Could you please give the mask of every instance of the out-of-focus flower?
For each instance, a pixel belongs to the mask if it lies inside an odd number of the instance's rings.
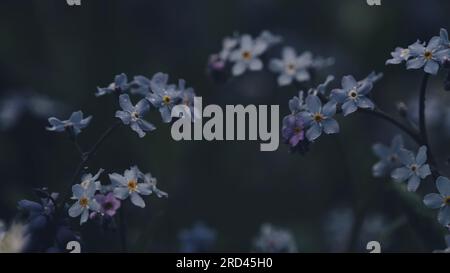
[[[216,241],[216,232],[205,224],[201,222],[197,222],[194,226],[188,229],[184,229],[179,232],[178,237],[180,244],[180,252],[187,253],[203,253],[211,251]]]
[[[297,245],[294,237],[291,232],[287,230],[281,229],[275,227],[270,224],[263,224],[261,227],[260,233],[253,243],[253,247],[255,252],[266,253],[293,253],[297,252]]]
[[[179,90],[184,90],[185,86],[184,80],[180,80],[178,87],[172,84],[168,84],[168,75],[163,73],[158,73],[153,76],[150,85],[153,93],[149,93],[146,97],[147,100],[152,103],[154,107],[158,108],[162,118],[163,122],[168,123],[172,120],[171,111],[174,106],[179,104],[181,100],[181,96],[182,92]]]
[[[336,112],[336,102],[332,101],[327,102],[323,107],[321,101],[317,96],[313,95],[309,95],[306,99],[307,110],[300,113],[303,120],[308,128],[306,132],[306,136],[309,141],[313,141],[316,139],[324,132],[327,134],[334,134],[339,132],[339,125],[333,117]]]
[[[305,139],[304,123],[299,113],[294,115],[293,114],[287,116],[283,119],[282,136],[285,142],[289,144],[292,148],[296,146],[302,141]]]
[[[374,177],[382,177],[387,175],[391,173],[393,169],[398,168],[401,164],[399,157],[399,152],[403,147],[403,139],[401,135],[396,135],[392,140],[390,146],[386,146],[386,145],[379,143],[374,144],[372,147],[373,153],[380,159],[372,168],[372,172]]]
[[[425,72],[431,74],[435,75],[438,73],[440,65],[443,61],[450,53],[450,49],[446,48],[442,48],[441,43],[441,38],[436,36],[431,39],[426,47],[420,43],[416,43],[410,46],[409,47],[411,58],[407,63],[407,69],[419,69],[423,67]]]
[[[101,190],[101,184],[99,180],[98,182],[98,179],[103,172],[104,171],[103,169],[99,169],[97,173],[94,175],[93,175],[89,173],[85,174],[81,177],[81,181],[80,185],[87,189],[92,182],[95,186],[95,189],[99,191]]]
[[[248,69],[254,71],[260,70],[263,68],[263,64],[259,57],[265,52],[268,47],[268,43],[264,40],[260,39],[254,39],[249,35],[245,34],[240,37],[239,43],[239,47],[231,52],[229,60],[234,63],[232,69],[232,73],[234,76],[238,76],[244,73]]]
[[[150,195],[152,192],[147,184],[139,182],[139,169],[136,167],[132,167],[129,169],[125,170],[124,175],[116,173],[109,174],[109,177],[114,187],[115,187],[113,191],[115,196],[116,197],[121,200],[125,200],[126,198],[130,197],[132,203],[137,206],[143,208],[145,207],[145,203],[140,195]]]
[[[18,204],[19,211],[26,217],[27,232],[27,236],[29,236],[29,241],[24,251],[28,252],[66,252],[66,247],[68,241],[77,241],[81,242],[81,238],[71,228],[67,216],[66,209],[65,207],[63,213],[55,213],[55,207],[54,203],[60,194],[54,193],[48,193],[46,188],[37,190],[42,201],[39,203],[27,200],[21,200]]]
[[[121,206],[121,201],[119,200],[115,197],[113,192],[109,192],[109,193],[105,195],[103,194],[96,194],[94,197],[95,201],[96,200],[100,207],[99,212],[95,211],[90,214],[90,219],[94,218],[99,214],[103,216],[104,215],[108,216],[109,217],[113,217]]]
[[[403,62],[406,62],[410,57],[410,50],[407,48],[405,48],[397,47],[394,52],[390,53],[393,58],[386,61],[386,65],[393,64],[399,64]]]
[[[89,217],[89,211],[100,211],[100,206],[94,198],[94,196],[96,189],[95,183],[89,183],[86,188],[79,184],[73,185],[72,190],[73,195],[72,199],[77,201],[72,205],[68,211],[68,214],[72,217],[77,217],[81,215],[80,220],[80,226],[87,221]]]
[[[436,186],[439,192],[440,193],[433,193],[427,194],[424,198],[424,204],[428,207],[432,209],[439,209],[438,220],[443,226],[448,226],[450,223],[450,181],[447,177],[439,176],[436,181]]]
[[[28,236],[26,231],[27,229],[26,225],[19,223],[15,223],[11,224],[9,228],[7,229],[5,224],[0,220],[0,253],[19,253],[23,251],[29,240],[29,236]]]
[[[428,164],[426,164],[427,158],[427,146],[421,146],[416,157],[411,151],[404,149],[400,149],[398,152],[399,159],[403,166],[394,170],[391,174],[391,176],[395,181],[400,182],[407,181],[407,187],[408,191],[415,192],[419,186],[422,179],[424,179],[432,173]]]
[[[62,104],[46,96],[29,91],[24,91],[18,90],[11,94],[7,95],[1,98],[0,103],[0,130],[7,130],[12,128],[19,122],[21,118],[28,114],[39,119],[43,118],[47,119],[49,116],[61,113],[66,108]]]
[[[152,173],[145,173],[147,174],[141,173],[140,174],[140,175],[145,184],[147,184],[147,185],[151,192],[157,195],[157,197],[161,198],[164,197],[168,197],[168,193],[165,192],[157,188],[157,179],[150,174]]]
[[[283,86],[291,84],[294,79],[299,82],[304,82],[310,80],[311,76],[308,70],[311,66],[313,61],[312,54],[309,52],[305,52],[298,56],[295,50],[291,47],[285,47],[282,52],[282,59],[271,59],[269,67],[273,72],[280,74],[278,78],[278,85]]]
[[[122,94],[119,98],[119,102],[122,110],[116,111],[115,116],[120,119],[126,125],[130,125],[131,129],[137,133],[141,138],[145,136],[146,132],[154,131],[157,128],[152,124],[143,119],[144,114],[149,110],[150,106],[148,102],[144,99],[140,100],[135,106],[133,106],[128,95],[129,94]]]
[[[82,129],[86,128],[89,124],[93,116],[89,116],[83,119],[83,115],[82,111],[77,111],[72,113],[69,119],[67,120],[62,121],[54,117],[50,117],[48,120],[51,126],[46,128],[46,129],[50,131],[61,132],[68,131],[71,135],[75,136],[79,134],[80,133]]]
[[[363,108],[374,109],[374,104],[367,96],[373,87],[372,81],[368,80],[357,82],[353,76],[349,75],[342,78],[342,89],[333,89],[331,95],[331,99],[338,103],[342,104],[342,108],[344,116],[346,116],[354,112],[359,108]]]
[[[109,94],[114,93],[120,94],[125,92],[130,86],[128,82],[128,78],[127,78],[126,74],[122,73],[123,74],[116,75],[113,83],[112,83],[107,87],[103,88],[99,87],[97,87],[97,91],[95,95],[98,97],[101,96]]]

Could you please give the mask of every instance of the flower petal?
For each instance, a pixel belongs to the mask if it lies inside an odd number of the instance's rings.
[[[439,194],[435,193],[430,193],[425,196],[423,200],[424,204],[429,208],[433,209],[437,209],[441,207],[444,203],[443,197]]]
[[[139,207],[143,208],[145,207],[145,203],[141,196],[138,193],[134,192],[131,195],[131,202],[135,205]]]
[[[407,187],[408,191],[413,192],[415,192],[419,186],[421,181],[420,177],[419,177],[416,175],[412,175],[409,179],[407,183]]]
[[[436,186],[439,192],[440,193],[445,196],[450,196],[450,180],[446,177],[441,176],[437,178],[436,182]]]

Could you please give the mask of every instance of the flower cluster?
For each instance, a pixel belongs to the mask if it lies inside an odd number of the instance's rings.
[[[264,65],[261,59],[262,55],[272,46],[281,42],[281,38],[272,34],[268,31],[263,31],[260,35],[255,38],[248,34],[238,34],[236,32],[233,36],[224,38],[222,45],[222,49],[219,53],[211,55],[208,64],[208,71],[214,76],[224,72],[229,64],[230,66],[232,75],[237,76],[242,75],[246,70],[255,71],[262,70]]]
[[[113,217],[121,206],[121,201],[126,200],[128,197],[134,205],[143,208],[145,207],[145,203],[141,195],[149,195],[154,193],[159,197],[167,197],[168,194],[156,188],[156,180],[151,178],[151,174],[145,174],[139,170],[137,166],[133,166],[124,171],[123,175],[118,173],[112,173],[108,175],[111,183],[108,185],[102,185],[98,179],[102,171],[99,171],[94,177],[90,174],[84,175],[80,184],[76,184],[72,186],[73,199],[75,202],[70,208],[68,212],[71,217],[80,217],[80,224],[85,223],[90,217],[93,218],[97,216]]]
[[[180,252],[187,253],[196,253],[207,252],[211,251],[217,239],[216,231],[211,228],[202,222],[197,222],[190,228],[181,230],[178,235],[178,238],[180,242]]]
[[[419,69],[423,68],[426,73],[434,75],[438,73],[440,67],[450,59],[450,49],[448,35],[447,31],[445,29],[441,29],[440,36],[433,36],[428,43],[417,41],[406,48],[397,47],[394,52],[391,53],[392,59],[387,60],[385,64],[399,64],[405,62],[407,69]]]
[[[338,123],[334,118],[339,109],[346,116],[354,112],[359,108],[372,110],[376,107],[369,97],[369,94],[373,87],[373,85],[382,75],[374,72],[361,81],[356,81],[353,76],[344,76],[342,79],[342,88],[332,90],[328,96],[327,92],[327,88],[334,79],[334,76],[328,76],[325,82],[314,88],[310,88],[308,92],[300,91],[298,96],[293,97],[289,102],[289,108],[291,113],[283,119],[282,135],[285,142],[290,146],[291,150],[297,150],[303,153],[307,150],[309,144],[319,138],[323,133],[328,134],[334,134],[339,133],[340,127]]]
[[[302,82],[307,82],[311,80],[312,75],[311,75],[314,70],[318,70],[331,65],[335,62],[332,58],[325,59],[320,57],[314,58],[312,53],[308,51],[301,53],[299,56],[293,47],[284,47],[282,51],[282,55],[280,59],[275,58],[270,61],[269,67],[271,71],[279,75],[277,81],[279,86],[283,86],[290,85],[293,81]]]

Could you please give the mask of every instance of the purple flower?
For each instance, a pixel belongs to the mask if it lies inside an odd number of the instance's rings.
[[[299,116],[301,115],[295,114],[297,115],[289,115],[287,116],[283,119],[282,136],[286,143],[289,143],[290,146],[293,147],[297,146],[299,142],[303,141],[305,138],[304,124],[303,119]]]
[[[106,195],[100,194],[96,194],[94,198],[100,206],[100,211],[98,212],[102,215],[106,215],[112,217],[116,214],[117,210],[121,207],[121,201],[116,198],[112,192],[111,192]],[[90,216],[91,219],[96,217],[98,213],[97,212],[93,212]]]

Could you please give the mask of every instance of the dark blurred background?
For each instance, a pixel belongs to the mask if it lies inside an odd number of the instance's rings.
[[[418,71],[408,71],[402,66],[384,66],[395,46],[406,46],[420,39],[425,41],[438,34],[441,27],[449,28],[449,1],[426,0],[383,1],[380,7],[368,6],[364,0],[314,1],[283,0],[173,1],[115,0],[82,0],[82,7],[69,7],[64,0],[28,1],[2,0],[0,6],[0,98],[10,107],[21,98],[38,95],[45,98],[38,108],[49,107],[49,114],[64,118],[78,109],[94,117],[90,125],[81,135],[81,145],[90,145],[113,121],[118,106],[115,97],[95,97],[96,86],[108,86],[116,74],[150,76],[159,71],[170,74],[172,83],[182,77],[203,98],[204,104],[280,104],[281,115],[288,114],[287,100],[298,93],[294,87],[278,88],[275,75],[266,71],[249,73],[223,84],[215,84],[206,73],[207,56],[220,50],[222,39],[235,31],[257,35],[264,29],[284,37],[284,44],[294,46],[299,52],[309,50],[318,55],[335,58],[336,64],[318,76],[321,83],[329,72],[338,78],[332,86],[337,87],[342,76],[351,74],[360,80],[374,69],[386,75],[373,91],[378,106],[396,115],[396,102],[415,103],[422,74]],[[277,152],[259,152],[259,142],[174,142],[170,135],[170,126],[162,123],[158,114],[154,113],[148,118],[158,126],[157,130],[140,140],[129,128],[123,128],[105,143],[88,168],[93,172],[102,167],[109,172],[122,171],[134,164],[158,177],[158,186],[169,193],[169,199],[146,198],[148,207],[144,209],[126,205],[130,251],[179,251],[178,232],[201,220],[216,231],[217,241],[212,251],[246,252],[251,250],[252,241],[264,222],[291,230],[301,252],[364,251],[367,241],[380,240],[384,251],[428,251],[444,247],[443,234],[422,233],[420,222],[405,209],[404,200],[398,198],[400,189],[390,181],[372,178],[371,167],[376,161],[370,146],[377,141],[388,143],[398,130],[363,113],[340,119],[341,131],[339,135],[321,137],[307,155],[290,154],[282,142]],[[46,117],[26,112],[18,117],[12,107],[0,134],[0,218],[9,221],[15,216],[17,200],[34,198],[32,188],[47,186],[53,191],[64,190],[78,162],[76,150],[66,137],[45,131]],[[450,94],[444,93],[441,74],[430,81],[430,93],[445,115],[433,107],[430,114],[435,120],[429,122],[433,141],[432,146],[443,169],[448,153],[450,129],[445,106]],[[115,251],[118,244],[90,223],[80,228],[90,251]],[[421,199],[407,194],[406,198],[421,208]],[[431,180],[427,180],[424,192],[434,191]],[[269,56],[279,56],[280,46],[269,51]],[[435,212],[426,210],[426,217],[435,218]],[[416,146],[408,140],[408,147],[416,151]]]

